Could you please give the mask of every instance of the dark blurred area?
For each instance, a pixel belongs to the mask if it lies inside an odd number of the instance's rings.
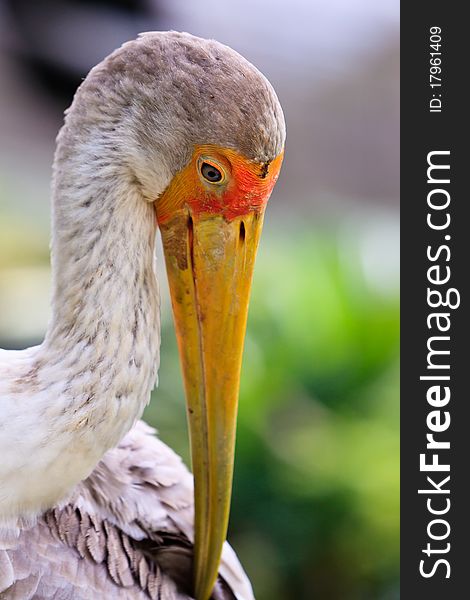
[[[285,111],[288,130],[286,156],[279,183],[270,202],[255,277],[242,379],[233,506],[230,538],[251,577],[258,600],[390,600],[398,598],[398,288],[399,3],[395,0],[351,0],[274,2],[241,0],[237,3],[173,0],[0,0],[0,347],[23,347],[41,342],[49,314],[49,184],[55,137],[75,90],[90,68],[120,44],[145,30],[182,30],[227,43],[253,62],[273,82]],[[182,387],[166,288],[163,284],[163,323],[160,383],[145,418],[158,427],[162,438],[189,460]],[[159,264],[160,281],[164,282],[163,266]]]
[[[44,0],[37,2],[26,0],[5,0],[6,14],[14,36],[10,38],[15,41],[13,48],[20,64],[28,69],[28,73],[38,84],[43,85],[50,94],[61,103],[69,104],[77,86],[89,69],[124,40],[133,38],[151,20],[158,22],[160,12],[157,3],[151,3],[144,0]]]

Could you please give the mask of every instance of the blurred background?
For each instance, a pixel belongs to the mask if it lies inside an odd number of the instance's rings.
[[[268,0],[227,2],[170,0],[0,0],[0,348],[20,348],[41,342],[49,316],[49,184],[55,136],[74,91],[89,69],[122,42],[145,30],[183,30],[229,44],[253,62],[271,80],[284,107],[288,129],[286,156],[279,183],[270,201],[255,275],[242,378],[236,466],[230,537],[254,585],[258,600],[350,600],[398,598],[398,284],[399,0],[291,0],[287,2]],[[158,427],[161,437],[189,461],[183,394],[167,290],[163,285],[163,333],[160,385],[145,416]]]

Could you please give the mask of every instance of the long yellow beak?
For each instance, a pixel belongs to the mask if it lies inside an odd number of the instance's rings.
[[[181,209],[168,221],[160,226],[170,287],[175,323],[186,393],[191,445],[192,464],[195,481],[195,540],[194,583],[196,600],[207,600],[210,596],[217,577],[222,548],[227,533],[233,472],[236,422],[241,364],[253,268],[263,220],[263,212],[253,212],[228,222],[222,216],[207,214],[191,216],[187,209]]]

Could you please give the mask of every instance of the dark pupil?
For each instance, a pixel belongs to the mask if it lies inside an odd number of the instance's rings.
[[[219,182],[222,178],[222,174],[218,169],[211,165],[207,163],[203,163],[201,170],[202,174],[204,178],[211,182]]]

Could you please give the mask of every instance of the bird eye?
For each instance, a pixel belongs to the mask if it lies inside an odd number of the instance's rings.
[[[207,181],[211,183],[220,183],[224,177],[221,171],[214,165],[207,162],[202,162],[200,167],[200,171],[203,178]]]

